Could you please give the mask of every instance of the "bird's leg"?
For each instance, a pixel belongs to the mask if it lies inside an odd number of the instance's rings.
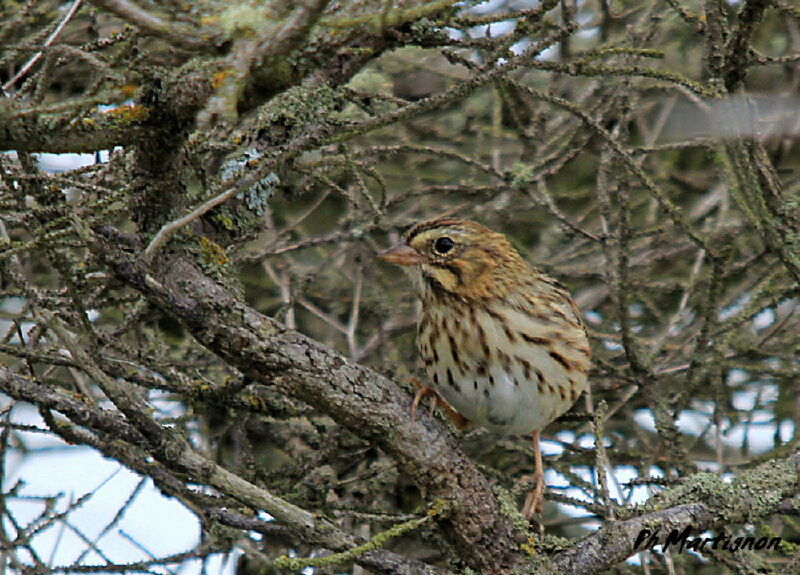
[[[462,431],[468,428],[470,423],[469,420],[456,411],[445,401],[441,397],[432,387],[423,385],[415,376],[411,382],[417,389],[410,411],[410,416],[412,421],[415,419],[416,411],[422,400],[426,397],[431,397],[430,412],[432,416],[438,407],[457,429]]]
[[[534,487],[527,496],[521,512],[526,519],[530,519],[535,514],[541,514],[543,498],[545,485],[544,480],[543,464],[540,446],[540,430],[533,431],[532,443],[534,451],[535,466],[534,473]]]
[[[437,399],[438,395],[431,387],[422,385],[417,378],[412,378],[411,382],[417,389],[410,411],[410,417],[413,422],[415,420],[417,408],[423,399],[427,396],[433,397],[432,401],[431,412],[435,409],[437,403],[438,403]]]

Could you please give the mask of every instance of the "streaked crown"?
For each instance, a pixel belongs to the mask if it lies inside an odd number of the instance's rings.
[[[519,254],[504,236],[474,221],[449,217],[440,217],[417,224],[406,233],[400,243],[379,256],[386,261],[409,267],[418,289],[423,297],[431,289],[435,295],[445,296],[450,295],[465,300],[502,297],[517,288],[520,283],[530,279],[531,273],[536,273]]]

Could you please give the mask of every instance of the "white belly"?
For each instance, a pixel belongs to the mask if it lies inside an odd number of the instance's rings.
[[[426,370],[434,388],[451,406],[468,419],[498,434],[524,434],[540,429],[569,409],[585,386],[588,369],[588,358],[582,356],[555,337],[540,344],[528,342],[517,336],[513,342],[488,317],[477,314],[477,320],[484,330],[480,336],[476,330],[451,329],[438,331],[439,336],[423,343],[421,350],[423,357],[434,356],[434,361],[427,362]],[[581,331],[578,336],[585,345],[585,334]],[[435,347],[438,352],[434,355],[429,351]],[[575,367],[567,358],[576,360]]]
[[[489,385],[489,378],[461,379],[456,382],[457,388],[446,386],[438,386],[438,393],[460,413],[470,420],[497,434],[519,434],[528,433],[543,427],[551,420],[552,410],[542,402],[535,388],[535,384],[522,384],[521,388],[514,385],[512,378],[498,370],[493,372],[493,384]]]

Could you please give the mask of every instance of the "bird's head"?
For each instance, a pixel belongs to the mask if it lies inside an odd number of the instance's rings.
[[[474,221],[448,217],[442,217],[419,223],[410,229],[399,243],[378,256],[384,261],[406,267],[410,272],[421,294],[430,290],[437,295],[452,295],[466,300],[502,296],[512,290],[515,281],[523,281],[531,269],[505,237]]]

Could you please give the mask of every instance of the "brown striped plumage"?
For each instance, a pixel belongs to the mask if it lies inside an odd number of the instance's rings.
[[[539,511],[544,484],[538,441],[540,429],[566,411],[577,399],[586,384],[590,363],[590,351],[586,334],[578,310],[565,288],[527,263],[503,236],[474,221],[445,217],[422,222],[410,229],[398,245],[380,255],[383,260],[406,266],[422,303],[418,331],[418,349],[435,392],[464,417],[496,433],[511,434],[534,432],[534,448],[536,455],[536,485],[522,511],[528,516]]]

